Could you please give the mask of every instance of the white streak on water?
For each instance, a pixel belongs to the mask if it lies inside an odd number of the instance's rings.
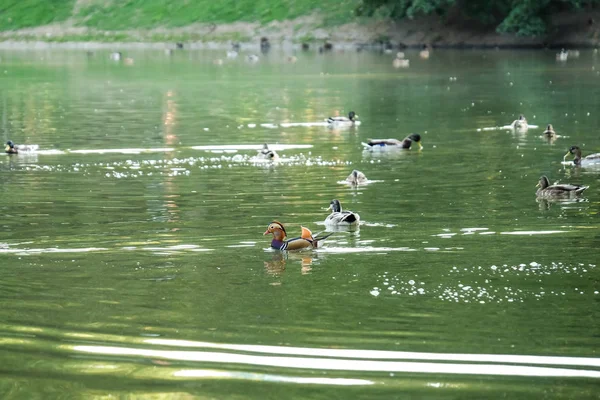
[[[258,150],[262,150],[264,145],[263,144],[255,145],[232,144],[230,145],[212,145],[192,146],[189,148],[196,150]],[[277,151],[281,151],[291,149],[308,149],[313,147],[313,145],[307,144],[293,144],[289,145],[277,144],[269,144],[269,149]]]
[[[585,366],[590,367],[600,367],[600,358],[520,355],[483,354],[443,353],[411,352],[376,350],[336,349],[277,346],[229,344],[168,339],[144,339],[145,343],[164,346],[214,348],[215,349],[286,355],[367,359],[378,359],[382,360],[401,359],[440,361],[480,362],[526,364],[553,365]]]
[[[366,371],[389,372],[462,374],[473,375],[519,376],[562,377],[577,377],[600,378],[600,371],[575,369],[507,365],[503,364],[475,364],[441,363],[383,361],[324,358],[290,357],[253,355],[217,352],[181,351],[156,350],[120,347],[79,345],[81,346],[65,346],[78,352],[107,355],[124,356],[132,356],[196,362],[207,362],[303,369],[346,371]]]
[[[550,230],[546,231],[522,231],[504,232],[500,232],[500,234],[511,235],[540,235],[549,234],[562,233],[566,233],[569,231],[553,230]]]
[[[81,154],[99,154],[112,153],[131,154],[135,154],[155,152],[167,152],[174,151],[174,148],[124,148],[120,149],[98,149],[76,150],[69,150],[68,153]]]
[[[192,370],[181,370],[174,373],[174,377],[209,378],[219,378],[238,379],[259,381],[288,383],[309,384],[316,384],[342,386],[371,385],[376,383],[370,380],[360,379],[336,378],[314,378],[287,376],[268,374],[243,372],[239,371],[224,371],[201,369],[196,369]]]

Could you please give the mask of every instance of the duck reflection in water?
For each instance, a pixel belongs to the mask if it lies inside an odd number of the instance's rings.
[[[293,253],[277,251],[273,255],[270,261],[264,261],[264,266],[266,270],[270,275],[279,276],[285,271],[287,262],[289,260],[295,263],[297,260],[301,266],[301,274],[309,274],[312,269],[313,259],[313,255],[307,254]]]

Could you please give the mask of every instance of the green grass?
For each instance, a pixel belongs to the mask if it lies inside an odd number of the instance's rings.
[[[77,16],[82,25],[104,30],[145,29],[160,27],[180,27],[196,23],[226,23],[240,21],[267,23],[276,20],[280,21],[318,12],[322,13],[328,23],[343,23],[354,19],[354,9],[360,0],[281,0],[277,1],[269,0],[196,0],[91,0],[89,5],[82,8]]]
[[[360,0],[193,0],[85,0],[73,16],[76,0],[0,0],[0,31],[8,31],[45,25],[68,20],[78,26],[82,26],[104,31],[144,30],[160,27],[169,28],[182,27],[197,23],[228,23],[240,21],[266,24],[272,21],[280,21],[318,13],[323,17],[323,26],[330,27],[356,20],[354,11]],[[112,36],[92,35],[100,41],[112,41],[117,39]],[[203,35],[198,40],[225,40],[209,35]],[[66,40],[60,34],[43,40],[58,41]],[[230,40],[242,41],[249,38],[235,36],[240,34],[232,33]],[[158,41],[161,35],[148,36],[145,40]],[[168,32],[162,35],[168,37],[173,36]],[[75,36],[68,35],[69,39],[74,40]],[[87,34],[83,34],[82,37],[87,38]]]
[[[0,31],[12,30],[39,26],[66,20],[71,16],[75,0],[0,0]]]

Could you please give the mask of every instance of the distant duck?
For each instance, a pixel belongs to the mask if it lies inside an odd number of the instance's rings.
[[[305,43],[302,43],[301,48],[303,51],[307,51],[311,48],[310,47],[309,43],[303,42]]]
[[[423,48],[419,53],[419,57],[423,59],[428,59],[430,56],[430,46],[426,44],[424,46],[423,44]]]
[[[351,174],[346,178],[346,182],[353,185],[365,184],[369,181],[363,172],[357,170],[353,170]]]
[[[260,46],[261,52],[265,53],[269,51],[271,46],[268,38],[266,37],[261,37],[260,42]]]
[[[246,57],[246,61],[250,63],[257,63],[259,61],[259,57],[258,56],[254,54],[251,54]]]
[[[546,129],[543,133],[543,135],[549,139],[554,138],[556,137],[556,133],[553,128],[552,124],[548,124]]]
[[[326,120],[328,124],[334,126],[338,127],[345,126],[354,126],[356,121],[358,117],[354,111],[350,111],[347,117],[340,116],[328,117]]]
[[[302,232],[300,237],[286,239],[287,236],[285,228],[279,221],[273,221],[268,226],[263,235],[273,234],[273,238],[271,242],[271,247],[280,250],[299,250],[307,248],[317,248],[321,242],[331,235],[332,233],[324,235],[317,234],[314,238],[309,228],[301,227]]]
[[[269,145],[265,143],[262,149],[258,151],[258,153],[257,157],[261,159],[274,161],[278,161],[279,160],[279,156],[278,155],[274,150],[270,150],[268,146]]]
[[[325,220],[325,225],[344,226],[354,226],[358,225],[360,221],[360,217],[358,214],[351,211],[343,211],[339,200],[336,199],[332,200],[328,209],[331,210],[331,214],[329,214]]]
[[[560,52],[556,54],[556,60],[559,61],[567,61],[569,54],[570,53],[564,50],[566,49],[561,49],[561,51]]]
[[[233,59],[238,57],[238,51],[234,50],[228,50],[226,54],[228,59]]]
[[[402,140],[394,139],[371,139],[366,143],[362,143],[367,150],[380,149],[390,148],[405,149],[411,149],[413,143],[417,144],[420,151],[423,147],[421,141],[421,136],[418,134],[411,134]]]
[[[517,130],[527,130],[528,128],[528,124],[526,118],[521,114],[518,119],[514,120],[511,124],[512,129]]]
[[[120,52],[114,52],[110,54],[109,58],[114,61],[121,61],[122,57],[122,53]]]
[[[582,154],[581,149],[577,146],[571,146],[568,151],[563,158],[563,160],[570,155],[574,155],[573,164],[577,166],[581,166],[584,167],[589,166],[596,165],[600,166],[600,153],[591,154],[582,159]]]
[[[134,64],[134,60],[135,59],[128,57],[124,59],[124,64],[130,66]]]
[[[6,142],[5,147],[5,152],[9,154],[17,154],[20,152],[33,152],[37,150],[38,150],[39,146],[37,145],[16,145],[10,140]]]
[[[536,196],[540,198],[564,198],[575,197],[579,195],[584,191],[590,187],[586,186],[567,184],[558,184],[550,185],[548,178],[545,176],[541,176],[537,185],[538,189],[536,192]]]
[[[400,53],[397,54],[402,54],[402,57],[398,57],[398,56],[393,60],[393,64],[392,62],[394,68],[408,68],[410,65],[410,60],[403,58],[404,54],[400,52]]]
[[[172,56],[174,54],[174,50],[170,48],[166,48],[164,51],[165,55],[170,56]]]
[[[216,65],[220,66],[223,65],[224,61],[223,60],[219,58],[220,59],[217,59],[213,60],[213,64]]]
[[[292,63],[296,63],[297,61],[297,57],[292,55],[293,56],[287,56],[285,60],[287,61],[285,62]]]

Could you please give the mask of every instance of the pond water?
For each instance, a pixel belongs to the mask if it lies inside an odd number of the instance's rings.
[[[524,398],[597,398],[600,373],[600,267],[600,170],[576,168],[561,164],[569,146],[579,145],[585,155],[600,151],[600,56],[589,49],[561,64],[551,51],[434,51],[426,61],[409,51],[410,68],[393,69],[391,55],[368,52],[301,53],[293,64],[275,50],[254,64],[224,57],[223,51],[180,51],[170,56],[160,51],[126,52],[133,62],[111,62],[108,52],[56,51],[0,51],[1,140],[40,145],[37,153],[0,156],[1,191],[0,282],[0,393],[2,398],[292,398]],[[323,230],[329,202],[335,198],[362,217],[359,230],[335,232],[318,250],[284,253],[269,249],[271,237],[262,234],[272,219],[284,223],[291,237],[299,235],[301,224],[316,232]],[[554,181],[590,185],[579,201],[536,202],[535,185],[542,174]],[[367,152],[360,143],[372,138],[403,138],[413,132],[422,134],[423,151]],[[329,115],[357,112],[361,125],[331,130],[322,123]],[[263,143],[274,145],[281,159],[278,163],[253,161]],[[364,172],[371,182],[356,188],[341,183],[354,168]],[[502,128],[523,113],[534,128],[519,133]],[[561,137],[549,143],[541,133],[550,122]]]

